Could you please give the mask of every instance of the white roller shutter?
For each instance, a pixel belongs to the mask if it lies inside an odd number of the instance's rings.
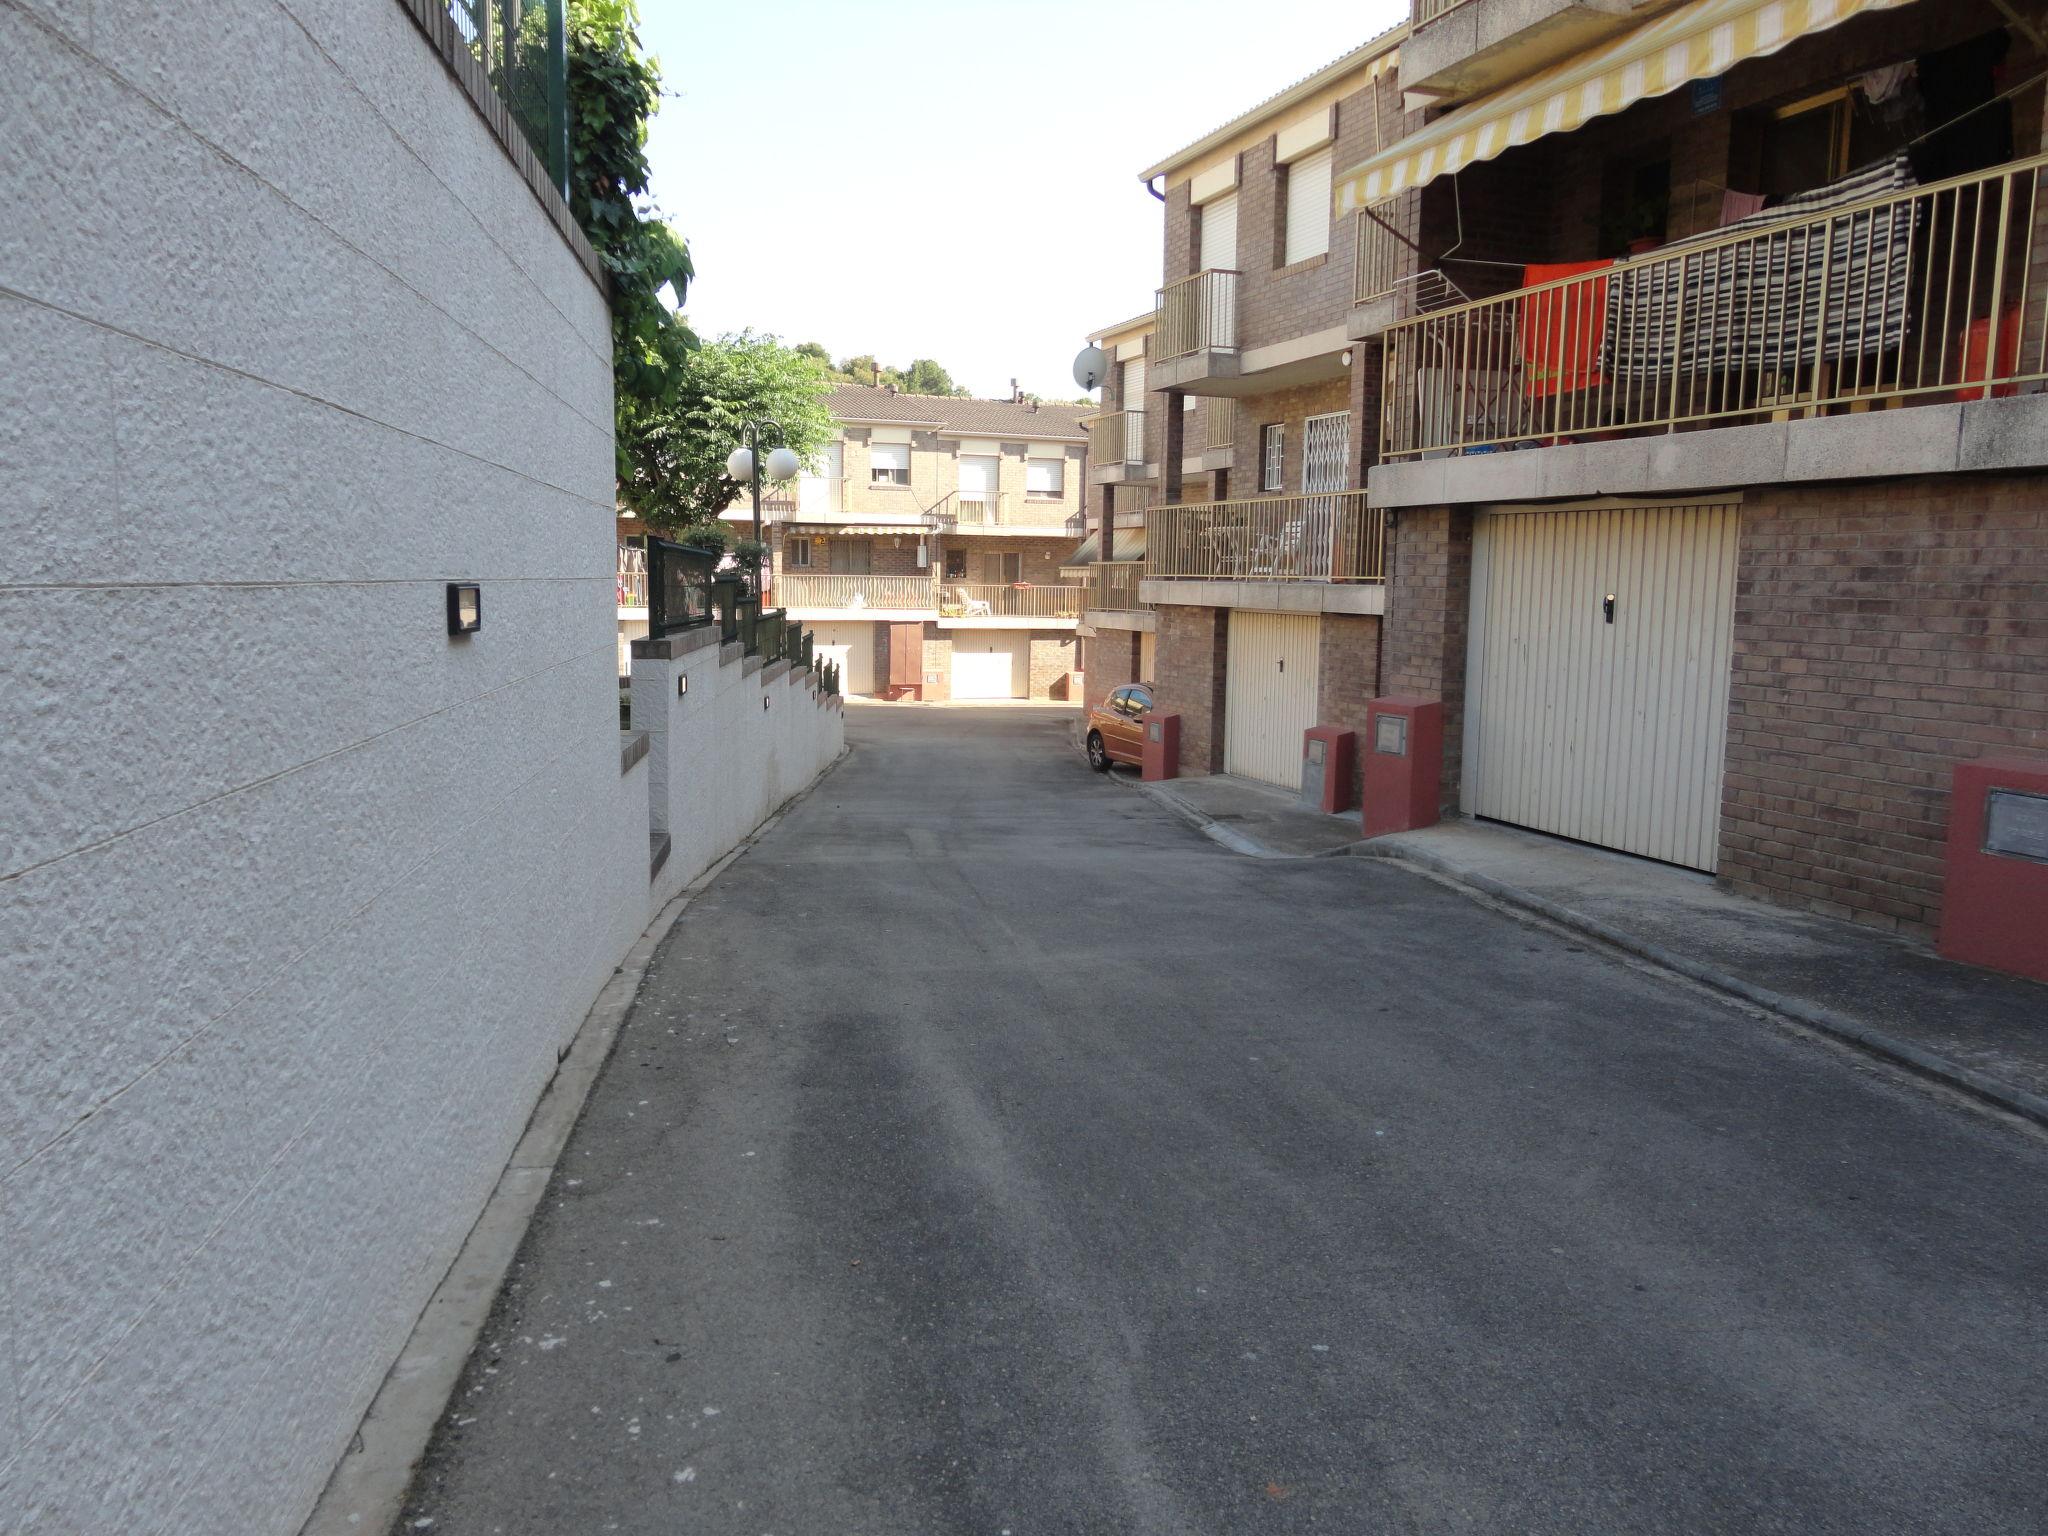
[[[1200,270],[1237,270],[1237,194],[1229,193],[1202,206],[1200,225]]]
[[[833,661],[839,665],[842,688],[845,693],[872,694],[875,690],[876,623],[847,621],[816,623],[806,626],[813,635],[816,656],[822,661]]]
[[[1290,264],[1328,253],[1330,246],[1333,146],[1326,146],[1294,161],[1288,166],[1286,196],[1285,262]]]
[[[1622,507],[1484,514],[1475,523],[1462,803],[1467,812],[1710,872],[1716,868],[1729,692],[1739,507],[1722,505]]]
[[[1027,697],[1029,692],[1029,633],[964,629],[953,631],[951,694],[954,699],[999,699]]]
[[[1228,626],[1225,735],[1225,772],[1299,789],[1304,732],[1317,723],[1320,618],[1233,608]]]

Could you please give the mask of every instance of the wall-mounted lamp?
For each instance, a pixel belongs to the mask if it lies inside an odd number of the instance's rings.
[[[1340,362],[1343,367],[1348,368],[1352,365],[1353,357],[1353,352],[1349,349],[1342,351]]]
[[[678,697],[685,696],[687,689],[687,675],[679,673],[677,679],[677,693]]]
[[[767,696],[764,696],[763,703],[764,711],[769,709],[771,701]]]
[[[446,587],[447,626],[450,635],[464,635],[476,632],[481,627],[481,597],[479,584],[451,582]]]

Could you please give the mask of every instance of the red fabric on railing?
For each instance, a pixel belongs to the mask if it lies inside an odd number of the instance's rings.
[[[1607,281],[1589,283],[1579,283],[1528,295],[1521,303],[1521,344],[1525,392],[1531,399],[1574,393],[1603,383],[1601,364],[1607,325]],[[1532,288],[1613,266],[1610,260],[1586,262],[1530,265],[1525,268],[1525,287]]]

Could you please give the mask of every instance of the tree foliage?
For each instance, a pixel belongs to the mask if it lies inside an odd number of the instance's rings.
[[[955,382],[948,370],[935,360],[923,358],[913,360],[907,368],[882,365],[873,354],[857,354],[842,359],[835,365],[831,363],[826,349],[815,341],[800,344],[797,350],[825,364],[828,378],[833,383],[892,386],[906,393],[959,397],[967,397],[970,392]]]
[[[810,469],[818,466],[838,427],[823,401],[830,382],[816,355],[749,331],[719,338],[690,352],[680,367],[673,399],[621,401],[622,500],[658,532],[724,548],[729,536],[718,514],[747,488],[726,475],[725,462],[749,423],[772,417],[783,429],[784,441]]]
[[[567,20],[571,208],[610,278],[616,392],[622,411],[631,403],[673,401],[686,363],[699,343],[687,324],[660,299],[661,289],[669,287],[679,307],[695,274],[686,242],[661,216],[648,199],[647,125],[659,101],[660,75],[656,62],[641,52],[634,0],[569,0]],[[527,18],[542,17],[544,8],[536,7]]]

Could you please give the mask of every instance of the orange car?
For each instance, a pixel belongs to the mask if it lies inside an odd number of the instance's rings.
[[[1113,763],[1141,764],[1145,718],[1153,706],[1152,684],[1144,683],[1123,686],[1112,690],[1106,699],[1091,710],[1087,726],[1086,745],[1089,763],[1097,772],[1107,772]]]

